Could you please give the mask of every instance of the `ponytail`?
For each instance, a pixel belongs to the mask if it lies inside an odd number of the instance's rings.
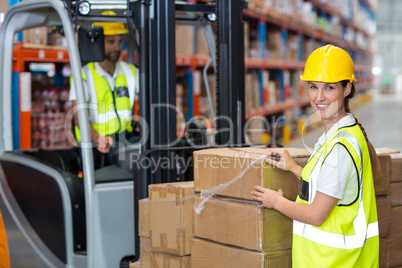
[[[371,163],[372,168],[373,178],[378,178],[382,176],[382,173],[379,159],[377,155],[376,151],[374,147],[369,140],[367,136],[367,134],[363,126],[358,121],[354,115],[353,115],[363,134],[367,143],[370,157]]]
[[[377,178],[381,176],[381,169],[379,159],[375,150],[375,149],[369,140],[366,132],[364,128],[361,123],[359,123],[357,119],[353,114],[353,116],[360,128],[364,136],[367,143],[371,162],[373,177],[373,178]],[[345,97],[344,102],[345,111],[350,114],[349,100],[352,99],[356,92],[356,88],[352,82],[352,86],[351,91],[349,95]],[[341,81],[342,87],[345,88],[350,81],[346,80],[345,81]]]

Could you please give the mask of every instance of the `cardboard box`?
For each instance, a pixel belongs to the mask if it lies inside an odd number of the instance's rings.
[[[390,195],[392,206],[402,206],[402,182],[394,182],[390,184]]]
[[[139,236],[144,237],[149,237],[149,199],[147,198],[145,199],[139,200]]]
[[[48,41],[48,36],[49,28],[47,27],[36,27],[38,28],[34,28],[28,29],[23,31],[23,42],[25,43],[34,44],[47,45]]]
[[[194,26],[184,25],[176,25],[176,29],[175,27],[176,33],[175,32],[176,40],[176,56],[181,56],[186,57],[193,56],[194,52],[194,37],[193,33],[194,31]]]
[[[194,152],[194,190],[197,192],[208,190],[216,186],[227,183],[243,172],[254,160],[267,152],[267,149],[256,149],[252,148],[234,149],[229,149],[223,148],[221,149],[212,149],[202,150]],[[246,171],[242,177],[231,183],[225,188],[224,188],[215,193],[222,196],[233,197],[243,199],[252,199],[251,191],[253,191],[256,184],[270,189],[277,190],[282,187],[285,198],[292,200],[296,199],[298,192],[298,180],[293,173],[274,167],[269,167],[263,159],[255,163]],[[286,148],[297,162],[301,164],[306,163],[307,159],[310,154],[307,150],[300,148]]]
[[[400,153],[399,152],[399,151],[391,149],[385,148],[377,148],[376,151],[379,158],[381,169],[381,174],[374,174],[374,183],[375,191],[376,195],[388,195],[389,193],[390,175],[390,170],[389,166],[390,160],[390,154]]]
[[[311,154],[308,150],[304,148],[288,147],[286,148],[285,148],[290,154],[293,158],[297,164],[303,167],[305,166]],[[230,148],[233,150],[243,152],[248,152],[260,155],[260,156],[266,153],[269,149],[262,146],[256,146],[254,147],[248,147]]]
[[[380,238],[379,249],[379,261],[380,267],[389,267],[389,252],[390,242],[389,238]]]
[[[154,267],[163,268],[191,268],[191,256],[180,256],[159,252],[153,251],[150,244],[151,243],[149,238],[141,237],[141,248],[140,246],[141,256],[140,258],[141,262],[141,266],[139,267],[146,268],[156,268]]]
[[[244,54],[245,58],[249,58],[250,43],[249,28],[250,27],[248,22],[244,22]]]
[[[296,61],[298,60],[299,48],[299,39],[298,35],[290,35],[289,33],[287,43],[287,60],[292,61]]]
[[[314,50],[316,48],[315,44],[315,40],[313,39],[308,38],[304,38],[303,51],[303,58],[305,62],[309,56]]]
[[[258,13],[263,14],[266,12],[266,6],[265,2],[268,0],[248,0],[248,9],[250,9]]]
[[[151,242],[149,237],[140,237],[140,256],[141,266],[144,267],[151,267],[152,265]]]
[[[402,154],[400,153],[396,154],[391,154],[390,157],[391,157],[390,162],[390,181],[393,182],[402,182]]]
[[[9,1],[0,1],[0,11],[1,13],[5,13],[8,11],[10,4],[9,6]]]
[[[401,206],[399,207],[393,207],[392,210],[392,217],[390,229],[390,238],[389,259],[389,267],[393,267],[402,265],[402,253],[401,255],[402,249],[402,208]]]
[[[67,47],[67,41],[66,37],[57,32],[50,32],[48,36],[48,44],[52,46],[54,46]]]
[[[292,267],[292,263],[291,250],[281,252],[269,253],[248,250],[236,247],[229,246],[201,239],[195,238],[192,241],[192,268],[220,268],[224,267],[239,268],[250,267],[257,268],[262,267],[288,268]]]
[[[271,59],[283,59],[287,57],[287,53],[283,53],[287,50],[287,44],[283,44],[283,40],[281,31],[272,30],[267,33],[266,46],[267,52],[268,52],[266,56]]]
[[[218,242],[252,250],[261,251],[275,251],[291,249],[292,245],[292,220],[273,209],[257,209],[258,203],[253,201],[247,201],[230,198],[211,198],[205,204],[200,214],[194,213],[194,236]],[[195,208],[203,201],[199,195],[195,197]]]
[[[193,192],[194,182],[176,182],[178,183],[157,184],[149,185],[149,210],[150,232],[151,248],[155,250],[183,256],[191,253],[190,249],[191,239],[193,235],[193,209],[194,201]]]
[[[245,74],[245,85],[246,89],[245,94],[245,107],[246,113],[249,113],[259,108],[260,107],[259,80],[257,72],[252,72]]]
[[[196,30],[196,55],[202,57],[210,57],[210,53],[208,44],[205,32],[201,27],[197,27]]]
[[[141,268],[142,266],[140,262],[134,262],[136,263],[131,263],[129,264],[129,268]]]
[[[374,182],[375,192],[376,195],[388,195],[389,193],[390,178],[389,173],[389,166],[390,156],[388,155],[378,155],[381,168],[381,174],[374,174],[374,179],[373,177]]]
[[[379,226],[379,236],[382,237],[389,237],[391,218],[391,199],[387,197],[377,197],[376,200],[377,207],[377,211]]]

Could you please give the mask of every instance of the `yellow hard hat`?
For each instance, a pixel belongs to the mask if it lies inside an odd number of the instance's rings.
[[[126,34],[129,32],[127,28],[126,29],[123,23],[111,22],[96,22],[95,21],[94,26],[98,26],[103,27],[104,33],[104,35],[117,35]],[[105,11],[100,14],[104,15],[116,15],[116,13],[112,11]]]
[[[303,75],[300,76],[301,80],[306,81],[313,81],[330,83],[334,83],[345,80],[349,80],[351,83],[357,80],[354,74],[354,67],[352,59],[346,51],[338,47],[331,45],[327,45],[316,49],[316,50],[311,53],[306,62]]]

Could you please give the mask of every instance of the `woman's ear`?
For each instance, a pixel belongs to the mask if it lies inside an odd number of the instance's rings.
[[[348,96],[351,92],[352,84],[351,83],[347,83],[346,88],[345,86],[344,97]]]

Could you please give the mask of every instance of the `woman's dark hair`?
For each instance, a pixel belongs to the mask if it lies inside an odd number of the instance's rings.
[[[382,175],[381,174],[381,169],[379,160],[375,150],[373,146],[369,140],[367,136],[367,134],[363,126],[358,122],[357,118],[353,115],[363,134],[366,140],[368,146],[370,157],[372,168],[373,178],[377,178]],[[344,102],[345,111],[350,114],[350,110],[349,101],[355,96],[356,92],[356,89],[353,83],[351,83],[351,90],[350,94],[345,97]],[[345,80],[340,82],[343,88],[346,88],[347,84],[351,82],[349,80]]]

